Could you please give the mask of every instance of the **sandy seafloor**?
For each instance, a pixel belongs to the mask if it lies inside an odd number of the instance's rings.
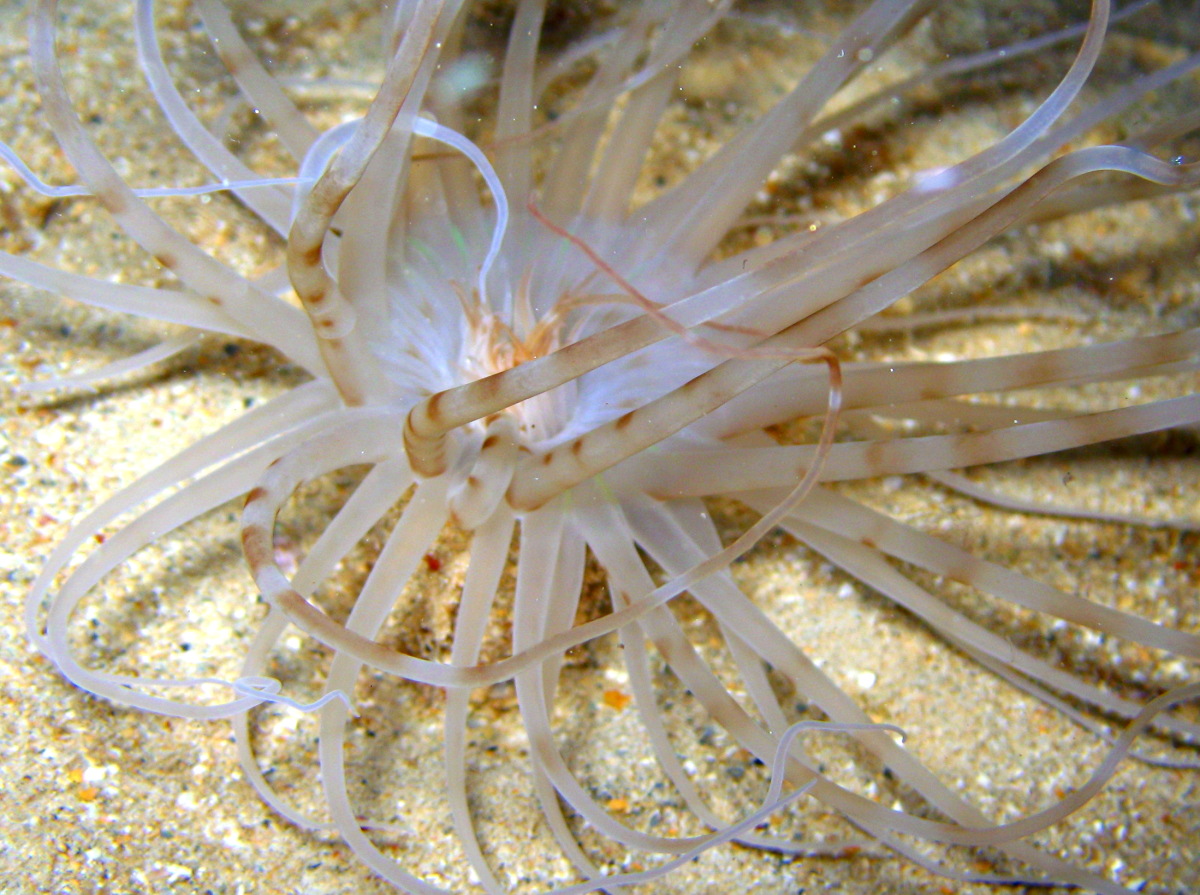
[[[303,378],[268,353],[215,338],[156,371],[99,392],[18,407],[11,385],[90,367],[153,345],[166,329],[76,307],[8,281],[0,282],[3,399],[0,463],[0,893],[365,893],[391,891],[334,836],[292,827],[255,797],[238,768],[229,725],[155,717],[112,706],[69,685],[23,638],[22,602],[41,561],[80,514],[166,456]],[[736,567],[737,580],[877,719],[903,726],[921,759],[995,817],[1034,810],[1083,779],[1105,751],[1097,739],[972,664],[909,617],[786,538],[772,537]],[[846,357],[938,358],[1083,343],[1200,324],[1200,198],[1112,209],[1000,240],[920,294],[914,307],[995,306],[1043,312],[840,346]],[[1199,628],[1200,543],[1196,535],[993,510],[914,478],[846,489],[893,515],[1042,580],[1194,631]],[[261,612],[238,559],[232,507],[136,561],[82,610],[78,643],[149,675],[189,669],[233,675],[238,649]],[[931,92],[910,128],[887,122],[857,131],[847,163],[828,145],[814,167],[800,157],[759,213],[834,217],[896,190],[914,171],[937,166],[1013,126],[1029,111],[1039,65],[1052,73],[1061,58],[1047,52],[1019,78],[983,81],[951,111]],[[1126,762],[1105,792],[1073,818],[1034,839],[1048,850],[1148,893],[1200,891],[1200,773]],[[467,870],[437,803],[439,701],[382,682],[359,693],[378,743],[365,752],[364,775],[378,777],[373,809],[403,814],[408,830],[387,836],[389,853],[437,884],[462,887]],[[1015,496],[1200,523],[1200,459],[1195,432],[980,471],[975,478]],[[192,183],[202,176],[166,138],[130,63],[128,10],[63,2],[72,91],[119,168],[139,183]],[[696,832],[638,757],[633,708],[622,705],[614,644],[602,642],[571,662],[557,720],[574,766],[601,800],[632,823]],[[489,852],[504,863],[501,878],[528,893],[570,880],[530,795],[512,691],[498,688],[479,700],[472,735],[481,745],[473,787]],[[1015,892],[945,880],[875,847],[837,858],[788,858],[727,846],[640,891],[660,893]],[[712,147],[724,118],[736,118],[783,82],[813,43],[803,36],[747,23],[729,32],[684,79],[689,104],[673,118],[655,169],[666,174]],[[91,275],[159,285],[170,279],[121,237],[95,202],[42,200],[0,168],[1,247]],[[352,2],[302,4],[289,19],[276,1],[234,13],[286,69],[319,77],[376,73],[369,20]],[[1127,692],[1200,678],[1195,664],[1161,663],[1148,650],[1124,649],[999,612],[998,628],[1091,680],[1107,681]],[[35,112],[19,2],[0,0],[0,135],[49,180],[73,179]],[[262,272],[280,253],[231,201],[159,203],[194,239],[243,271]],[[697,726],[687,755],[718,808],[731,810],[739,781],[762,777],[704,717],[683,712],[677,727]],[[259,741],[288,797],[315,806],[304,782],[314,729],[308,719],[276,713]],[[1116,46],[1109,78],[1178,57],[1191,4]],[[961,4],[935,28],[920,28],[912,49],[880,64],[887,77],[957,39],[969,46],[981,21],[974,4]],[[214,62],[193,57],[187,84],[209,115],[226,95]],[[1191,381],[1106,386],[1105,395],[1131,401],[1196,390]],[[437,547],[443,572],[420,577],[434,601],[463,571],[449,541]],[[284,642],[281,664],[306,681],[320,655],[295,637]],[[804,816],[808,836],[851,836],[847,827],[820,810]],[[894,787],[868,767],[844,778],[885,800]],[[168,53],[203,45],[199,27],[171,12],[171,27],[187,22],[186,38],[167,38]],[[583,837],[597,859],[628,867],[628,856],[588,832]],[[347,106],[323,88],[310,91],[313,108],[334,118]],[[434,620],[412,641],[437,653],[446,630]],[[1197,752],[1152,740],[1147,748],[1196,761]],[[833,182],[806,208],[804,178]],[[1161,98],[1168,108],[1190,108],[1185,90]],[[1089,401],[1087,395],[1050,394],[1045,402]],[[1034,21],[1053,4],[1018,7]],[[703,631],[705,620],[684,611],[685,623]],[[779,12],[755,6],[752,15],[777,20]],[[729,530],[746,519],[725,509]],[[804,23],[830,28],[823,13]]]

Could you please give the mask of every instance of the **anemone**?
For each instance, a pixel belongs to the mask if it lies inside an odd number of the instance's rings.
[[[94,330],[133,317],[173,327],[103,333],[141,347],[88,373],[45,378],[15,395],[60,426],[96,384],[135,379],[88,402],[160,462],[120,488],[85,480],[55,452],[28,466],[107,493],[44,553],[27,537],[23,548],[42,562],[24,606],[30,640],[69,682],[114,704],[180,720],[231,719],[242,775],[267,805],[300,829],[335,833],[372,872],[405,892],[616,889],[660,880],[696,858],[730,840],[769,854],[737,871],[743,881],[843,872],[833,855],[891,867],[870,885],[895,888],[905,871],[874,856],[889,850],[958,884],[1057,883],[1117,894],[1138,879],[1102,851],[1139,819],[1101,794],[1130,753],[1181,787],[1194,772],[1197,613],[1149,562],[1194,575],[1194,487],[1185,478],[1131,509],[1063,499],[1076,472],[1102,464],[1109,483],[1193,474],[1200,342],[1194,280],[1168,284],[1150,245],[1171,231],[1183,257],[1194,244],[1197,55],[1158,4],[1093,5],[1082,17],[930,61],[968,22],[995,24],[986,6],[930,15],[935,3],[875,0],[834,19],[823,12],[656,0],[600,11],[520,1],[510,12],[434,0],[398,4],[374,18],[379,54],[343,49],[297,76],[275,58],[330,44],[317,12],[232,12],[218,0],[167,9],[139,0],[125,28],[144,77],[143,103],[97,113],[80,78],[116,61],[68,51],[113,37],[96,18],[66,23],[54,0],[35,0],[30,11],[29,76],[42,118],[79,185],[51,186],[40,178],[57,163],[8,116],[14,251],[0,255],[0,273],[86,306],[69,319]],[[158,267],[127,282],[71,263],[71,217],[92,243],[110,238],[104,216]],[[931,730],[942,753],[1039,741],[1039,756],[1006,784],[931,760]],[[183,430],[208,369],[246,410],[196,438]],[[1138,264],[1098,263],[1104,231],[1151,213]],[[142,388],[159,392],[161,434],[130,430],[123,413]],[[930,657],[983,669],[946,693],[924,679]],[[1136,871],[1163,887],[1188,885],[1188,867],[1171,859]],[[537,844],[513,856],[512,817],[536,818]],[[36,332],[29,294],[19,295],[11,330]],[[148,138],[119,124],[121,114],[166,124]],[[876,157],[891,146],[912,156],[890,168]],[[48,429],[34,443],[75,454]],[[277,368],[264,391],[251,373]]]

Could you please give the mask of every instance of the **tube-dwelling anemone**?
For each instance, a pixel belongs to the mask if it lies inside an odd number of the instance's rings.
[[[890,867],[868,886],[975,886],[1044,880],[1100,892],[1181,891],[1200,882],[1185,855],[1126,869],[1119,845],[1141,818],[1100,795],[1121,762],[1166,765],[1172,786],[1194,788],[1200,636],[1194,597],[1196,512],[1107,511],[960,471],[1020,460],[1067,483],[1073,475],[1036,458],[1120,439],[1112,454],[1075,454],[1081,466],[1186,470],[1200,413],[1196,287],[1138,267],[1094,273],[1084,294],[1060,287],[1088,259],[1086,225],[1146,199],[1177,214],[1183,255],[1195,244],[1197,54],[1166,32],[1173,12],[1145,2],[1115,10],[1102,0],[1070,19],[931,63],[933,1],[874,0],[833,20],[702,0],[648,0],[588,14],[523,0],[507,13],[444,0],[397,3],[378,16],[379,71],[288,73],[284,35],[310,13],[234,12],[217,0],[166,9],[138,0],[130,28],[156,113],[219,192],[189,191],[81,97],[75,31],[52,0],[31,3],[29,61],[41,115],[82,187],[63,191],[38,182],[51,166],[12,134],[13,189],[49,223],[76,208],[100,209],[159,265],[157,282],[132,285],[3,253],[0,273],[93,307],[174,324],[166,342],[52,386],[77,390],[180,356],[203,360],[213,332],[233,347],[215,368],[235,372],[268,350],[291,365],[285,389],[188,445],[89,509],[44,556],[24,609],[32,642],[70,682],[113,703],[179,719],[231,718],[243,774],[265,803],[300,828],[335,831],[371,871],[407,893],[656,887],[680,864],[689,890],[710,891],[692,859],[732,840],[772,856],[743,860],[739,888]],[[990,714],[970,703],[993,697],[1016,702],[1040,757],[1022,781],[991,779],[933,751],[988,750]],[[953,141],[927,121],[944,89],[977,103],[963,77],[1000,104],[989,136]],[[1048,233],[1050,273],[1012,272],[1060,301],[1006,300],[995,265],[997,240],[1033,245]],[[894,679],[895,626],[937,663],[965,657],[989,673],[933,700],[918,657]],[[222,546],[182,540],[180,532],[221,521],[236,501],[243,558],[210,603],[203,565],[234,562]],[[869,182],[836,173],[903,144],[914,160]],[[1024,58],[1055,72],[1040,94],[989,72]],[[259,222],[253,257],[229,247],[223,215]],[[1122,538],[1161,560],[1167,567],[1126,569],[1114,547]],[[977,537],[964,520],[992,504],[1012,523]],[[993,278],[968,306],[954,301],[957,271]],[[204,874],[173,861],[141,875],[146,885]],[[778,96],[747,107],[732,98],[757,78]],[[79,775],[89,804],[104,799],[104,769]],[[734,562],[773,563],[774,578],[750,580]],[[935,490],[917,511],[902,476]],[[535,850],[513,854],[535,816]],[[211,835],[243,846],[251,837],[226,827]],[[755,71],[788,55],[808,66]],[[1195,484],[1173,483],[1185,508]],[[1021,565],[1041,553],[1040,577]]]

